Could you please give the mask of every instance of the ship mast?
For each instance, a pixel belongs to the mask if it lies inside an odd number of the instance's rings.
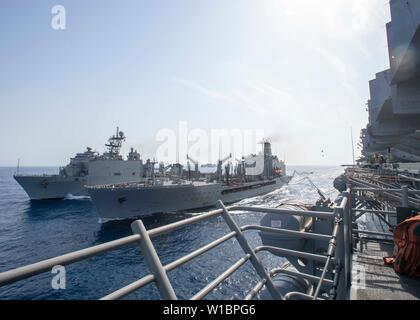
[[[111,136],[108,140],[108,143],[104,145],[107,147],[107,155],[111,158],[118,158],[120,155],[120,151],[122,146],[122,142],[125,141],[126,137],[122,131],[119,131],[119,127],[117,127],[117,130],[116,135]]]

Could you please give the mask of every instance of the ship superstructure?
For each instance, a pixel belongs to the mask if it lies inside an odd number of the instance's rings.
[[[409,162],[420,162],[420,27],[420,2],[416,0],[391,0],[390,4],[392,21],[386,25],[387,33],[390,68],[376,74],[376,78],[370,81],[370,98],[368,102],[369,122],[366,128],[362,130],[361,136],[363,149],[362,153],[365,158],[366,162],[373,161],[380,156],[389,163],[402,164]]]
[[[71,158],[69,164],[59,169],[59,173],[55,175],[26,175],[18,174],[14,175],[15,180],[19,183],[29,196],[31,200],[60,199],[67,197],[68,195],[77,196],[89,196],[84,186],[90,186],[107,183],[123,183],[138,182],[143,180],[145,176],[145,166],[140,158],[140,154],[132,148],[125,161],[120,152],[125,137],[124,133],[117,128],[116,134],[110,137],[106,145],[107,150],[102,155],[94,151],[89,147],[82,153],[78,153],[75,157]]]

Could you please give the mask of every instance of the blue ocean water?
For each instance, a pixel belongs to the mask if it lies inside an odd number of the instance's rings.
[[[130,225],[133,220],[100,221],[93,205],[89,198],[74,198],[57,201],[45,201],[31,202],[25,193],[13,179],[14,168],[0,168],[0,272],[87,247],[131,235]],[[0,288],[0,299],[98,299],[136,280],[149,273],[138,245],[132,245],[66,266],[66,290],[54,290],[51,286],[52,274],[48,272]],[[197,259],[168,274],[179,299],[188,299],[244,255],[236,241],[232,239]],[[287,168],[291,175],[295,169],[300,172],[289,185],[266,195],[244,200],[240,204],[273,207],[284,201],[294,200],[313,204],[318,198],[317,193],[304,178],[307,174],[322,191],[333,199],[337,195],[332,186],[332,180],[344,170],[340,167],[291,167]],[[163,263],[166,264],[210,242],[227,233],[228,229],[221,218],[215,218],[208,221],[198,223],[152,240]],[[249,261],[231,277],[219,286],[207,299],[242,299],[247,291],[257,283],[258,279]],[[143,220],[147,229],[184,219],[200,212],[178,214],[158,214]],[[158,299],[159,295],[153,283],[126,297],[126,299]],[[259,214],[237,213],[234,219],[241,225],[258,223],[262,216]],[[56,173],[58,168],[28,168],[20,168],[20,173]],[[273,267],[283,263],[281,259],[265,254],[261,255],[265,265]],[[259,236],[255,233],[250,233],[246,235],[253,247],[260,244]]]

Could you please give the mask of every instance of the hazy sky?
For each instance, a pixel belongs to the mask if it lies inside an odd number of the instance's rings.
[[[69,158],[89,145],[102,152],[104,143],[118,124],[128,137],[125,150],[134,145],[145,157],[153,155],[151,146],[159,129],[178,127],[179,121],[187,121],[189,128],[263,129],[275,141],[274,150],[290,164],[339,164],[352,162],[350,129],[352,125],[356,144],[360,129],[367,123],[366,102],[368,98],[368,80],[389,66],[385,24],[390,20],[388,0],[177,0],[171,1],[161,0],[88,1],[80,0],[43,1],[1,0],[0,9],[0,165],[15,165],[19,157],[22,165],[65,165]],[[54,30],[51,26],[51,8],[58,3],[66,8],[66,30]]]

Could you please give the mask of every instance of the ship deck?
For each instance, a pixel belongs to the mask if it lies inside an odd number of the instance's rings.
[[[359,239],[354,243],[352,259],[352,283],[350,294],[350,300],[420,300],[420,278],[411,277],[396,273],[393,267],[384,264],[383,258],[393,256],[394,243],[392,239],[392,231],[397,223],[396,215],[382,216],[377,213],[366,213],[357,220],[357,229],[391,235],[391,236],[367,235],[355,234]],[[351,183],[367,188],[379,188],[385,190],[398,189],[403,185],[395,179],[395,175],[389,177],[385,174],[374,174],[366,170],[355,170],[349,174]],[[396,206],[401,204],[403,195],[399,193],[383,193],[379,195],[363,192],[363,195],[359,195],[357,208],[364,210],[374,208],[396,212]],[[405,201],[409,205],[415,205],[410,208],[417,208],[418,198],[417,194],[410,194]],[[375,204],[381,205],[375,208]]]
[[[384,266],[383,257],[392,256],[393,244],[378,243],[373,241],[363,241],[360,245],[360,251],[353,253],[353,274],[352,287],[350,295],[350,300],[415,300],[420,299],[420,279],[397,274],[391,266]]]

